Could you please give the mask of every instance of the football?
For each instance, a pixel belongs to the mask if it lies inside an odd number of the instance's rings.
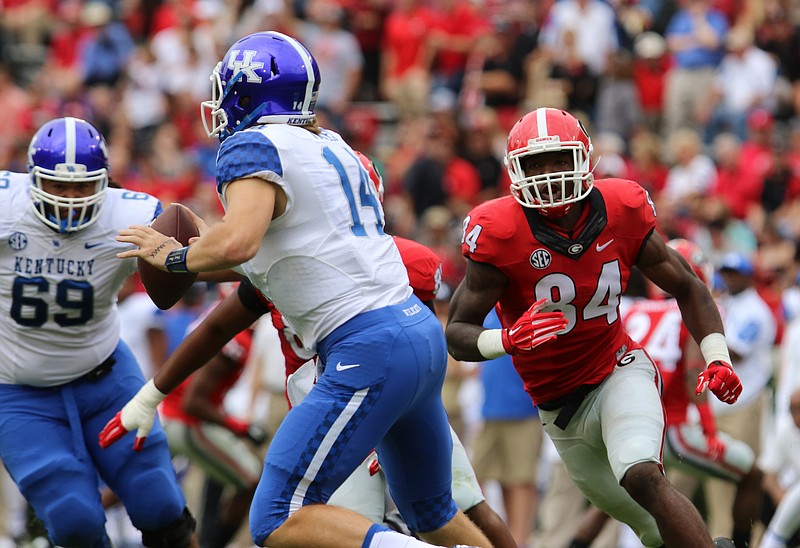
[[[176,304],[197,279],[198,273],[171,273],[160,270],[152,266],[142,259],[137,259],[139,276],[149,296],[159,309],[166,310]],[[184,245],[188,245],[189,239],[200,235],[190,214],[180,206],[174,204],[167,207],[150,225],[154,229],[168,236],[173,237]]]

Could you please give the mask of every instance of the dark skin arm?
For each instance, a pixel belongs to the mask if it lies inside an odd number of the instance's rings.
[[[446,331],[449,352],[456,360],[467,361],[483,361],[487,359],[481,355],[477,348],[477,338],[484,331],[483,322],[486,316],[498,301],[508,282],[507,277],[497,268],[491,265],[474,261],[468,259],[465,277],[455,291],[451,300]]]
[[[723,324],[717,307],[707,286],[693,271],[690,266],[680,254],[667,246],[660,235],[654,232],[645,244],[637,264],[645,276],[676,299],[684,322],[689,332],[698,344],[705,336],[712,333],[724,333]]]
[[[154,377],[154,383],[157,389],[166,394],[173,390],[190,375],[209,361],[238,333],[252,324],[260,316],[246,308],[239,297],[238,292],[234,292],[223,300],[181,343],[165,362]]]
[[[183,411],[204,421],[224,426],[226,416],[211,400],[212,395],[218,386],[237,369],[239,364],[218,352],[212,359],[196,372],[191,381],[182,401]]]

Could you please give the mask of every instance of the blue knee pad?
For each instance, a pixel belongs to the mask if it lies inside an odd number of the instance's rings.
[[[57,546],[93,548],[99,546],[107,546],[107,538],[105,530],[105,514],[98,500],[94,504],[82,498],[69,494],[65,494],[46,505],[40,518],[44,523],[51,539]]]
[[[173,471],[160,468],[153,468],[133,474],[128,474],[124,479],[124,488],[117,492],[124,504],[134,526],[143,531],[147,530],[156,531],[167,527],[182,516],[186,505],[183,495],[175,480]]]

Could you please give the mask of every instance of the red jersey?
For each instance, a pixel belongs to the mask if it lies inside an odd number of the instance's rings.
[[[441,285],[442,279],[442,262],[436,254],[429,248],[417,242],[400,237],[394,236],[395,243],[400,253],[402,261],[407,269],[410,285],[415,295],[422,301],[430,301],[434,299]]]
[[[222,348],[221,354],[237,365],[231,372],[216,388],[210,397],[215,407],[221,408],[225,396],[241,375],[247,361],[252,344],[253,328],[248,328],[238,334]],[[182,404],[184,395],[194,375],[191,375],[177,387],[169,393],[162,403],[161,412],[165,417],[183,422],[188,425],[195,425],[200,423],[199,419],[183,411]]]
[[[438,256],[429,248],[417,242],[400,237],[394,236],[394,239],[407,270],[410,284],[415,295],[422,301],[429,301],[433,300],[441,285],[442,275],[442,263]],[[272,321],[279,334],[282,352],[285,358],[286,377],[295,372],[305,363],[313,358],[316,354],[304,348],[292,327],[287,324],[282,314],[276,309],[272,303],[268,303]]]
[[[683,354],[684,345],[690,335],[683,322],[680,310],[675,299],[668,298],[661,300],[642,299],[634,301],[623,317],[623,323],[631,338],[640,343],[655,362],[661,373],[663,384],[662,399],[666,414],[667,425],[683,424],[687,419],[687,409],[690,403],[686,381],[687,370]]]
[[[509,327],[538,299],[546,298],[550,301],[545,311],[563,311],[569,323],[556,340],[538,347],[534,354],[513,356],[513,363],[524,382],[525,388],[535,403],[547,402],[572,393],[581,385],[599,383],[610,374],[618,360],[629,350],[641,347],[624,332],[619,316],[619,301],[641,249],[656,225],[655,207],[646,191],[635,182],[621,179],[604,179],[596,181],[578,225],[571,235],[557,230],[533,210],[526,210],[511,195],[489,201],[473,209],[465,220],[462,252],[468,259],[493,265],[502,271],[509,281],[499,300],[502,326]]]
[[[301,341],[292,327],[287,323],[285,318],[271,302],[268,302],[271,318],[273,325],[278,332],[281,346],[281,350],[285,360],[285,375],[287,377],[295,372],[305,363],[316,356],[315,352],[308,350],[304,348]]]

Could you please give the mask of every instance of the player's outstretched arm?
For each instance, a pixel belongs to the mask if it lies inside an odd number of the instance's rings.
[[[135,225],[121,231],[116,240],[135,245],[136,249],[118,253],[119,258],[136,257],[159,269],[177,272],[205,272],[229,269],[248,261],[257,253],[273,215],[278,187],[259,178],[247,178],[234,181],[226,187],[227,210],[221,221],[203,230],[202,234],[187,247],[150,227]]]
[[[683,321],[694,340],[698,342],[707,367],[699,376],[696,391],[697,395],[707,388],[718,398],[725,403],[733,404],[738,398],[742,389],[741,383],[732,368],[730,355],[725,341],[723,323],[717,306],[706,284],[697,276],[684,258],[676,251],[669,248],[657,232],[653,232],[644,245],[637,265],[648,278],[665,291],[675,297],[681,311]]]
[[[157,407],[167,394],[218,353],[237,333],[251,325],[261,314],[250,310],[243,302],[239,292],[234,292],[223,300],[182,342],[172,355],[167,359],[156,374],[123,408],[105,427],[99,435],[99,442],[102,447],[107,447],[134,429],[138,432],[134,444],[134,450],[140,450],[152,427]]]

